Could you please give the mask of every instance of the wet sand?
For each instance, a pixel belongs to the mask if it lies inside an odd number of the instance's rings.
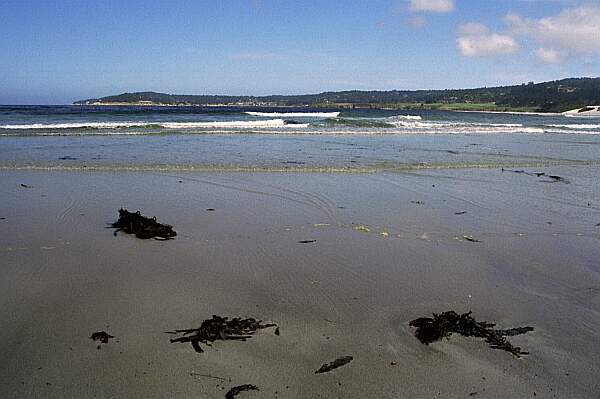
[[[86,398],[91,397],[222,398],[230,387],[250,383],[262,390],[240,393],[239,398],[279,397],[284,398],[395,398],[476,397],[597,398],[600,393],[599,334],[600,322],[600,191],[598,166],[562,167],[527,169],[565,177],[569,183],[496,169],[427,170],[401,173],[346,174],[326,173],[145,173],[0,171],[0,263],[3,277],[0,281],[0,352],[0,397]],[[409,320],[452,309],[464,313],[472,309],[474,318],[498,323],[499,328],[533,325],[535,331],[509,339],[531,353],[521,359],[487,346],[482,340],[457,336],[425,346],[415,338]],[[170,344],[167,330],[195,327],[212,315],[256,317],[280,325],[280,337],[267,328],[246,342],[219,341],[200,355],[188,344]],[[117,219],[119,207],[137,210],[174,226],[179,235],[172,241],[140,240],[119,232],[116,238],[106,226]],[[322,365],[347,354],[355,359],[347,365],[322,375],[313,373]],[[103,329],[116,337],[99,348],[89,335]],[[466,235],[482,242],[466,241]]]

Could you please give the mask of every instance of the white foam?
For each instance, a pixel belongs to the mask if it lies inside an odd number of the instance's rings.
[[[339,116],[340,112],[285,112],[281,113],[277,112],[261,112],[247,111],[246,114],[254,116],[273,117],[305,117],[328,118],[334,118]]]
[[[308,134],[319,135],[354,134],[358,135],[417,134],[495,134],[514,133],[534,134],[545,133],[574,134],[600,134],[600,124],[550,124],[539,126],[526,126],[516,123],[479,123],[459,121],[441,121],[423,120],[417,115],[402,115],[389,118],[380,118],[387,123],[387,127],[379,126],[360,126],[345,128],[338,126],[317,126],[306,123],[296,124],[287,122],[283,119],[222,121],[184,122],[125,121],[121,122],[87,122],[18,124],[0,125],[0,129],[5,130],[0,136],[10,136],[28,134],[23,132],[29,130],[30,134],[55,136],[68,135],[148,135],[162,133],[161,129],[204,134],[234,134],[238,128],[246,134]],[[84,128],[95,129],[91,131],[79,130]]]
[[[521,124],[483,124],[459,122],[443,122],[429,121],[425,122],[417,121],[393,121],[388,122],[398,128],[402,128],[408,130],[426,130],[422,133],[465,133],[463,134],[473,133],[543,133],[544,129],[536,127],[526,127]]]
[[[397,119],[416,120],[422,120],[422,117],[418,115],[398,115],[387,118],[391,120]]]
[[[155,126],[170,129],[210,128],[218,127],[227,128],[276,128],[280,127],[293,128],[303,128],[308,127],[309,123],[303,124],[298,124],[288,123],[282,119],[270,119],[272,120],[250,121],[226,121],[204,122],[93,122],[71,123],[41,124],[28,124],[0,125],[0,129],[20,130],[35,129],[70,129],[83,128],[106,129],[141,127]]]
[[[45,124],[27,124],[5,125],[0,125],[0,129],[62,129],[85,128],[107,129],[116,128],[143,127],[145,126],[154,125],[154,123],[142,122],[82,122],[78,123],[67,123]]]
[[[548,125],[548,126],[560,128],[577,129],[600,129],[600,124],[550,124],[552,125]]]
[[[600,135],[600,132],[592,130],[575,130],[559,128],[553,128],[555,129],[549,128],[551,129],[544,129],[545,134],[546,133],[568,134],[579,135]]]
[[[415,120],[394,120],[387,122],[390,124],[397,127],[418,128],[438,128],[454,126],[457,124],[448,123],[436,122],[422,122]]]
[[[281,127],[292,128],[303,128],[308,127],[309,123],[303,124],[295,124],[287,123],[282,119],[270,119],[272,120],[248,121],[233,121],[211,122],[174,122],[160,123],[159,125],[165,128],[179,129],[196,128],[211,128],[215,127],[228,128],[277,128]]]

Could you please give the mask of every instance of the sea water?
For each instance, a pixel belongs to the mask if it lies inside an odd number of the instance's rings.
[[[0,169],[172,170],[335,171],[363,172],[419,168],[508,167],[592,164],[600,163],[600,119],[568,117],[560,114],[524,114],[411,110],[280,108],[232,107],[73,106],[0,106]]]

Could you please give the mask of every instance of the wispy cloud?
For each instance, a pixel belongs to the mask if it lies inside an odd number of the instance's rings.
[[[540,48],[536,49],[535,54],[538,59],[544,63],[551,64],[559,64],[563,62],[566,56],[561,52],[557,50],[540,47]]]
[[[468,57],[491,57],[516,53],[521,48],[511,35],[493,33],[484,24],[473,22],[469,22],[458,27],[459,36],[456,41],[457,48],[461,55]]]
[[[414,28],[422,28],[427,24],[427,20],[424,15],[425,14],[432,13],[443,14],[452,12],[455,9],[454,0],[405,0],[404,5],[398,8],[399,13],[406,15],[406,24]]]
[[[423,12],[444,13],[448,13],[454,10],[455,6],[453,0],[409,0],[409,10],[413,12]]]

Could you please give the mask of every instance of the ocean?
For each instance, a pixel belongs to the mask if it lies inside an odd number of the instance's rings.
[[[362,172],[432,168],[512,167],[593,164],[600,162],[600,118],[568,117],[561,114],[525,114],[412,110],[226,107],[76,106],[0,106],[0,169],[174,170],[329,171]]]

